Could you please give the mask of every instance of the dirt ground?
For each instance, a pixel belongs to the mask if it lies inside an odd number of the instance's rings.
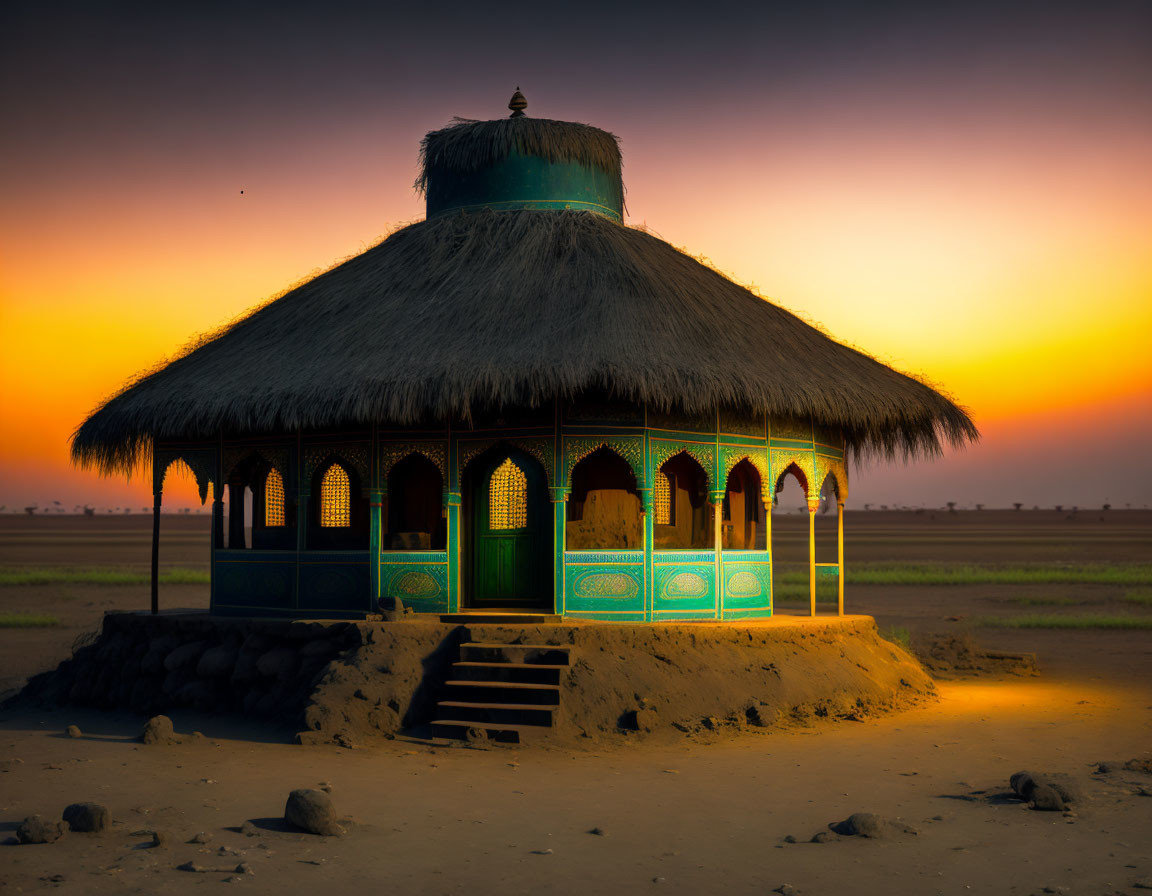
[[[293,893],[370,886],[399,894],[645,892],[768,894],[786,884],[805,894],[1142,893],[1132,885],[1152,880],[1152,775],[1132,771],[1096,773],[1096,762],[1152,756],[1152,634],[1147,631],[993,629],[973,625],[979,617],[1074,612],[1152,614],[1152,608],[1124,604],[1125,586],[1031,586],[869,587],[848,585],[847,608],[914,634],[969,632],[985,647],[1037,653],[1040,675],[940,681],[940,700],[891,716],[731,734],[702,734],[671,743],[631,736],[591,749],[443,748],[401,739],[354,750],[288,745],[289,733],[224,717],[175,716],[178,731],[203,730],[206,740],[167,748],[135,743],[142,718],[86,711],[0,711],[0,817],[0,839],[33,812],[55,819],[73,801],[92,800],[108,804],[115,824],[102,835],[71,834],[53,845],[0,847],[0,894],[58,889],[80,893],[181,893],[233,879],[253,890]],[[951,514],[858,513],[846,517],[849,582],[853,562],[882,561],[1152,563],[1152,513],[1118,511],[1070,514],[988,511]],[[7,686],[57,663],[106,610],[146,607],[148,588],[83,586],[0,587],[0,610],[57,614],[63,625],[54,629],[0,630],[0,677]],[[20,520],[0,517],[0,565],[146,566],[148,529],[145,518]],[[347,836],[329,839],[286,831],[280,819],[289,790],[328,783],[338,812],[355,820]],[[1023,769],[1072,775],[1084,791],[1070,813],[1033,811],[1009,796],[1008,776]],[[854,812],[873,812],[900,819],[919,832],[881,840],[847,837],[809,844],[810,837]],[[204,518],[166,518],[162,564],[204,568]],[[205,605],[203,586],[168,586],[160,596],[165,607]],[[802,545],[800,519],[778,523],[778,555]],[[169,847],[143,848],[156,828],[170,833]],[[1074,599],[1071,605],[1024,605],[1019,598]],[[185,843],[201,830],[213,836],[208,844]],[[85,732],[78,740],[62,736],[69,723]],[[188,860],[213,871],[176,871]],[[234,874],[240,861],[251,866],[252,875]],[[252,836],[233,830],[250,820]]]

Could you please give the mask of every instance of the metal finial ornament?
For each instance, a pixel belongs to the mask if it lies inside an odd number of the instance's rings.
[[[517,87],[515,92],[509,102],[508,107],[512,112],[510,117],[517,117],[525,115],[523,110],[527,107],[527,102],[519,87]]]

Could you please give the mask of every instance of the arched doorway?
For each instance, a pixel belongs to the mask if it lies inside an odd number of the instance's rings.
[[[465,607],[469,609],[498,609],[551,610],[553,606],[551,565],[552,539],[551,511],[545,473],[539,462],[525,453],[508,445],[497,445],[469,464],[464,473],[463,508],[466,528],[465,589]]]

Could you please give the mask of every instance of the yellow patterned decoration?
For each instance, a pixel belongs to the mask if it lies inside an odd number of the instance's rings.
[[[795,466],[800,472],[801,486],[807,499],[819,494],[818,488],[814,490],[814,484],[816,480],[816,474],[813,452],[804,450],[796,451],[788,449],[772,449],[770,456],[770,460],[773,479],[773,488],[778,487],[783,476],[790,466]]]
[[[831,475],[838,502],[842,503],[846,501],[848,496],[848,478],[846,466],[843,460],[818,454],[815,457],[814,474],[815,472],[816,494],[820,493],[827,478]]]
[[[275,527],[283,527],[285,523],[285,497],[283,480],[277,469],[273,466],[266,476],[264,492],[265,526],[270,528]]]
[[[523,471],[509,457],[493,473],[489,489],[489,529],[494,530],[522,529],[527,527],[527,480]]]
[[[340,464],[334,463],[328,467],[323,476],[320,488],[320,526],[326,528],[350,527],[350,484],[347,472]]]
[[[670,479],[667,473],[658,470],[655,474],[654,493],[654,524],[659,525],[671,525],[672,492]]]

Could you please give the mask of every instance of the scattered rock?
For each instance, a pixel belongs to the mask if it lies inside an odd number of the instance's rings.
[[[846,820],[828,825],[832,831],[843,836],[860,836],[871,839],[887,839],[899,834],[918,834],[917,830],[898,820],[889,819],[873,813],[854,813]]]
[[[809,842],[814,843],[821,843],[834,842],[839,839],[832,831],[820,831],[813,835]]]
[[[465,733],[465,739],[469,744],[478,745],[483,745],[489,743],[489,736],[486,729],[474,727],[469,727]]]
[[[20,844],[34,844],[51,843],[60,839],[69,829],[63,821],[48,821],[38,814],[26,818],[17,828],[16,835]]]
[[[784,843],[794,844],[800,841],[793,835],[786,835],[783,839]]]
[[[199,865],[192,861],[188,861],[176,867],[176,870],[199,873],[203,873],[210,870]]]
[[[171,719],[163,715],[158,715],[149,719],[145,724],[141,734],[141,741],[147,745],[169,745],[181,743],[185,740],[181,735],[176,734]]]
[[[531,853],[535,855],[552,855],[554,851],[550,848],[540,850],[532,850]]]
[[[792,886],[787,884],[782,884],[774,889],[772,892],[779,894],[782,896],[799,896],[800,892],[799,890]]]
[[[15,770],[18,766],[24,764],[21,759],[15,757],[0,760],[0,773],[6,773]]]
[[[1079,788],[1072,779],[1062,775],[1056,776],[1024,771],[1011,775],[1010,784],[1014,792],[1023,800],[1032,804],[1033,809],[1045,811],[1064,811],[1070,803],[1078,802],[1080,795]]]
[[[322,791],[307,789],[298,789],[291,792],[287,800],[284,815],[286,821],[305,831],[322,836],[337,836],[345,832],[338,823],[330,796]]]
[[[1134,758],[1123,763],[1123,769],[1127,771],[1133,771],[1152,775],[1152,759],[1148,758]]]
[[[169,841],[169,836],[166,831],[156,830],[152,832],[151,848],[167,848]]]
[[[1131,888],[1152,890],[1152,877],[1147,877],[1136,880],[1132,883]]]
[[[249,837],[253,837],[260,836],[262,832],[251,821],[246,821],[240,826],[239,833]]]
[[[188,842],[194,844],[206,844],[212,841],[214,835],[210,832],[201,831],[196,833]]]
[[[80,738],[83,736],[80,728],[75,725],[69,725],[65,731],[65,735],[70,738]]]
[[[591,829],[586,833],[598,836],[607,836],[605,831],[599,827],[595,827]]]
[[[253,874],[254,872],[250,864],[245,862],[241,862],[234,869],[237,874]]]
[[[95,833],[103,831],[110,825],[111,819],[109,809],[101,804],[90,802],[73,803],[63,810],[63,820],[74,832]]]

